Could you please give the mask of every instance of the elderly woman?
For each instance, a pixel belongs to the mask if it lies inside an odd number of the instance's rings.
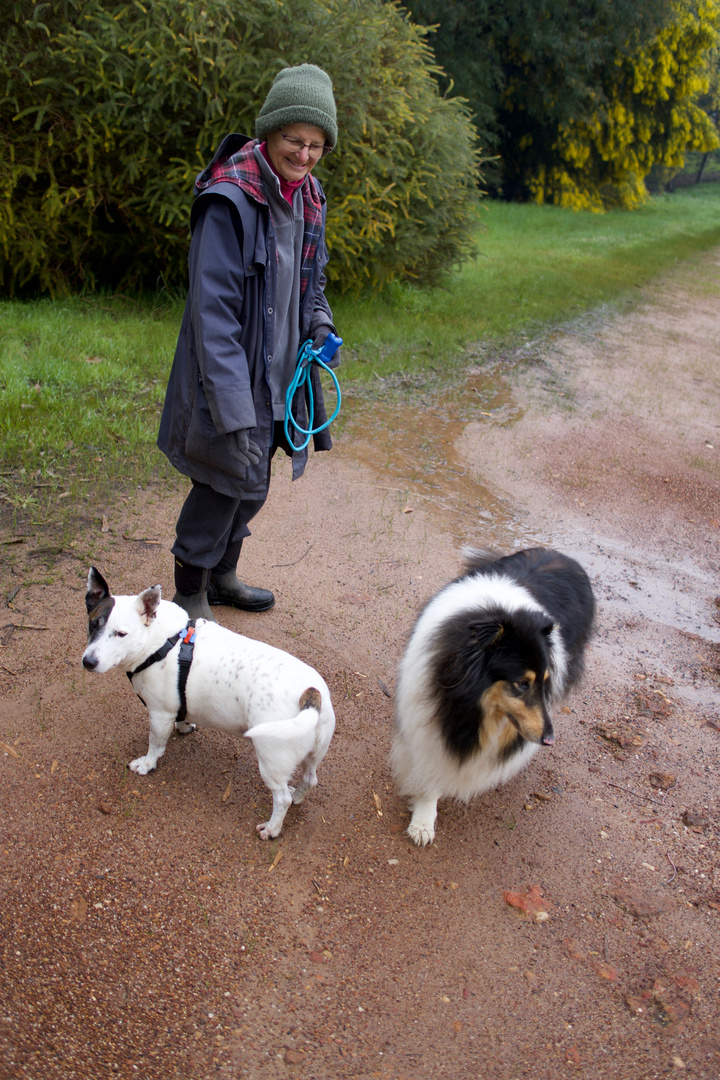
[[[191,217],[192,238],[189,256],[189,289],[157,442],[175,468],[193,480],[175,528],[175,600],[194,618],[214,619],[209,605],[224,604],[250,611],[263,611],[275,604],[272,591],[247,585],[235,575],[243,541],[251,534],[248,525],[267,499],[272,456],[279,446],[292,458],[293,480],[304,472],[308,451],[289,445],[284,430],[286,392],[294,375],[298,346],[310,338],[318,348],[335,328],[324,292],[326,196],[311,172],[319,160],[334,148],[337,138],[336,109],[330,77],[314,64],[304,64],[279,71],[256,120],[256,140],[235,133],[227,136],[196,182]],[[311,364],[316,423],[319,427],[326,418],[316,366]],[[292,410],[301,427],[307,428],[306,391],[298,391]],[[328,450],[332,443],[326,429],[314,438],[314,450]]]

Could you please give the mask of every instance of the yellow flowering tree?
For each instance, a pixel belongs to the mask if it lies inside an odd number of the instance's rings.
[[[706,152],[720,146],[716,127],[698,102],[709,86],[710,59],[720,40],[720,0],[673,0],[673,17],[650,43],[628,56],[619,56],[608,71],[604,85],[598,88],[596,105],[590,117],[562,124],[549,153],[528,179],[529,194],[536,200],[578,209],[602,210],[612,206],[635,208],[647,197],[644,180],[654,166],[681,167],[686,153],[691,150]]]

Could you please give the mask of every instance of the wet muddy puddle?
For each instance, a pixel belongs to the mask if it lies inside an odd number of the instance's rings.
[[[708,574],[689,559],[672,561],[628,546],[609,534],[598,536],[570,513],[555,519],[552,536],[547,535],[546,524],[518,507],[510,495],[483,481],[457,450],[468,423],[485,423],[490,427],[516,423],[524,414],[514,397],[506,368],[471,370],[462,384],[443,394],[429,393],[424,397],[413,384],[403,399],[403,391],[395,388],[387,401],[358,398],[348,402],[344,430],[352,445],[352,457],[375,473],[380,485],[388,483],[405,497],[408,510],[422,505],[459,545],[470,544],[505,551],[551,542],[579,560],[589,572],[604,609],[620,618],[646,618],[713,641],[720,641],[720,630],[712,600],[716,588]]]
[[[401,390],[391,402],[357,400],[352,403],[352,414],[345,429],[352,442],[352,457],[406,493],[408,507],[419,503],[430,509],[436,519],[457,541],[501,549],[535,542],[529,529],[509,497],[493,488],[471,471],[456,449],[460,436],[468,423],[486,420],[496,424],[512,423],[522,414],[507,381],[499,372],[470,372],[464,385],[443,396],[429,395],[425,401],[414,387],[404,403]]]

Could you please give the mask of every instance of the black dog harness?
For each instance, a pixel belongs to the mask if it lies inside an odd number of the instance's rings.
[[[132,682],[133,677],[157,662],[165,658],[174,647],[181,640],[178,662],[178,690],[180,698],[180,706],[175,723],[185,722],[186,712],[186,700],[185,689],[192,660],[196,634],[195,627],[195,620],[190,620],[185,628],[166,640],[164,644],[133,671],[127,673],[128,679]],[[143,698],[138,694],[141,701],[146,704]]]

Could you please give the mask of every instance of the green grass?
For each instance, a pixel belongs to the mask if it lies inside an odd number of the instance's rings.
[[[69,504],[96,497],[126,476],[134,484],[146,482],[162,468],[163,459],[152,449],[182,308],[150,302],[139,304],[125,299],[99,296],[62,301],[0,302],[0,441],[3,475],[2,498],[5,505],[24,512],[65,498]]]
[[[599,306],[631,300],[637,288],[675,263],[720,244],[720,185],[703,185],[698,188],[655,197],[638,211],[612,211],[605,214],[566,211],[555,207],[491,202],[484,207],[477,239],[478,255],[440,288],[429,290],[399,284],[378,302],[336,299],[333,312],[344,339],[349,345],[343,370],[346,379],[362,379],[431,366],[444,366],[468,344],[482,339],[496,342],[520,334],[533,334]]]
[[[598,215],[527,205],[487,203],[477,235],[477,257],[433,290],[398,283],[380,298],[332,298],[336,321],[345,342],[341,383],[376,383],[375,377],[423,370],[456,371],[477,341],[495,347],[522,336],[535,335],[602,305],[629,303],[653,276],[720,243],[720,185],[707,185],[653,198],[642,210]],[[182,303],[160,298],[139,301],[99,295],[54,302],[0,302],[0,505],[24,513],[41,505],[70,506],[98,497],[98,484],[145,483],[158,474],[172,474],[154,445],[159,416],[182,313]]]

